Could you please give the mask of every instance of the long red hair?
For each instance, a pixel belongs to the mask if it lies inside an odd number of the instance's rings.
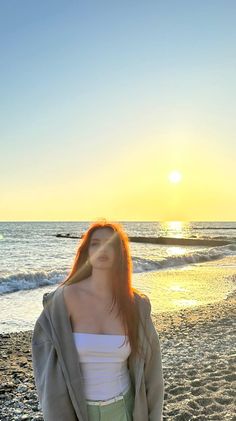
[[[139,352],[138,331],[138,327],[141,320],[138,310],[138,306],[135,305],[134,292],[142,297],[142,292],[132,286],[132,272],[133,268],[131,255],[129,245],[129,239],[122,226],[120,223],[108,221],[105,218],[98,221],[91,223],[86,232],[82,235],[82,239],[79,245],[70,273],[66,278],[59,286],[74,284],[79,282],[88,277],[92,274],[92,266],[89,261],[88,256],[88,250],[92,234],[95,230],[103,228],[109,228],[113,230],[112,242],[115,248],[116,256],[112,276],[112,307],[117,302],[118,314],[121,314],[123,324],[125,329],[125,333],[128,335],[131,348],[133,353]]]

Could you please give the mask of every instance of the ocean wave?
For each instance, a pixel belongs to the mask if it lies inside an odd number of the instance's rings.
[[[221,259],[228,256],[234,256],[236,253],[236,244],[230,244],[226,246],[221,246],[200,250],[195,250],[185,255],[171,256],[157,261],[145,258],[141,258],[133,256],[132,258],[133,266],[133,272],[136,273],[172,268],[192,264]],[[28,290],[56,284],[63,281],[66,277],[68,273],[66,270],[50,270],[46,271],[42,271],[26,272],[19,272],[9,275],[2,275],[0,278],[0,295],[14,292],[22,290]]]
[[[13,274],[0,277],[0,295],[7,294],[5,293],[10,293],[22,290],[27,290],[34,289],[45,286],[53,285],[63,280],[68,272],[57,270],[53,270],[49,271],[45,271],[25,272],[20,272]]]
[[[138,273],[146,271],[157,270],[172,268],[180,266],[185,266],[191,264],[200,263],[206,261],[211,261],[223,258],[229,256],[234,256],[236,253],[236,244],[232,244],[227,245],[223,246],[219,246],[201,250],[194,250],[193,252],[186,255],[175,256],[171,256],[158,261],[156,261],[135,257],[133,259],[134,272]]]

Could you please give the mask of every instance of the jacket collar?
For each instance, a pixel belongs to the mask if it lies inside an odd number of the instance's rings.
[[[66,383],[68,388],[73,405],[78,418],[88,421],[86,403],[82,379],[82,375],[78,357],[78,353],[74,341],[70,320],[67,311],[64,298],[64,286],[60,287],[49,293],[44,294],[43,299],[44,313],[50,324],[50,328],[52,339],[56,349],[65,378]],[[134,356],[131,351],[128,361],[130,376],[135,389],[135,394],[137,394],[139,389],[144,365],[144,360],[138,356]],[[135,291],[134,293],[135,301],[138,306],[140,315],[144,325],[150,310],[150,306],[147,310],[147,302],[140,297]],[[145,351],[146,342],[145,341],[142,327],[140,324],[139,331],[139,338],[140,342],[144,348],[141,348]]]

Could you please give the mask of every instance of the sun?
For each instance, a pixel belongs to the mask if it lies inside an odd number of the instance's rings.
[[[170,181],[170,182],[175,183],[179,183],[181,181],[182,177],[181,173],[178,171],[172,171],[169,175],[168,177]]]

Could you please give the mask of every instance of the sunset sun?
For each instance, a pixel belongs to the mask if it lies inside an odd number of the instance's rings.
[[[172,171],[169,175],[168,177],[171,183],[179,183],[181,181],[182,177],[181,173],[177,171]]]

